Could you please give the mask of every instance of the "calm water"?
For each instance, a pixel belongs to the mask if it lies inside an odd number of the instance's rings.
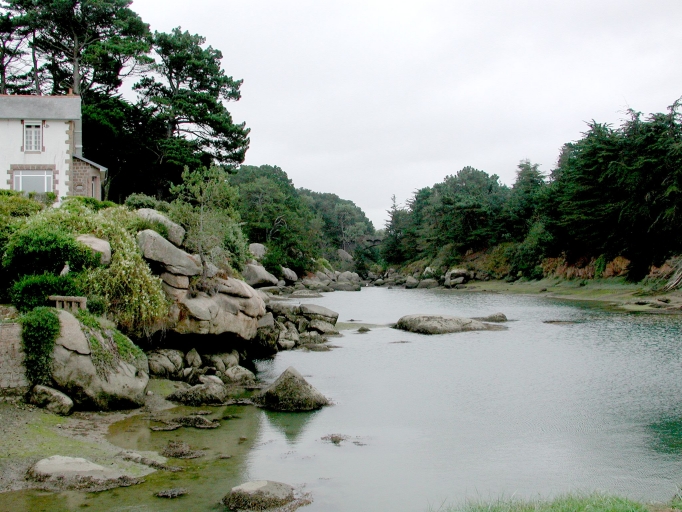
[[[281,480],[311,492],[315,502],[301,511],[424,511],[430,506],[481,498],[550,496],[567,491],[601,490],[644,501],[668,501],[682,482],[682,380],[680,318],[615,313],[586,305],[520,296],[428,290],[393,290],[370,288],[359,293],[337,292],[310,301],[340,312],[340,322],[352,319],[374,324],[387,324],[408,313],[424,313],[481,316],[500,311],[512,319],[507,330],[426,337],[377,326],[365,335],[349,331],[331,342],[341,348],[327,353],[292,351],[259,363],[260,377],[270,382],[291,365],[336,404],[315,413],[281,414],[246,408],[216,431],[150,432],[142,415],[112,428],[111,441],[127,448],[158,450],[178,434],[194,446],[208,448],[208,456],[191,463],[188,473],[154,477],[141,486],[87,498],[91,510],[219,510],[215,504],[232,486],[249,479]],[[182,485],[194,492],[182,500],[163,502],[150,496],[153,490]],[[349,437],[338,446],[320,439],[330,433]],[[545,320],[564,320],[576,323],[546,325]],[[217,459],[222,452],[235,455],[228,461]],[[73,506],[86,504],[69,494]]]

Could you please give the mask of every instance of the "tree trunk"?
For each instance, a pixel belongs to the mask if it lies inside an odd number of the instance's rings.
[[[31,48],[33,68],[33,75],[35,91],[35,94],[39,96],[41,93],[38,72],[38,64],[35,46],[35,32],[34,30],[32,41]]]

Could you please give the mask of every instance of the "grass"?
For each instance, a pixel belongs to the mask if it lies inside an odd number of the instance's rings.
[[[493,501],[469,501],[459,506],[444,505],[439,508],[430,507],[428,512],[650,512],[649,508],[642,504],[623,498],[600,493],[590,494],[569,494],[560,496],[551,500],[539,500],[501,499]]]

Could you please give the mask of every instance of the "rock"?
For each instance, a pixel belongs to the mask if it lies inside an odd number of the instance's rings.
[[[168,240],[178,247],[182,245],[185,235],[185,229],[169,219],[164,215],[157,211],[152,209],[143,208],[136,211],[137,215],[141,218],[150,222],[158,222],[166,227],[168,234]]]
[[[166,397],[167,400],[181,403],[185,405],[194,406],[217,404],[225,403],[227,396],[227,391],[224,385],[213,382],[200,384],[184,390],[179,390]]]
[[[247,264],[242,274],[247,284],[255,288],[259,288],[267,286],[277,286],[278,280],[275,276],[271,274],[263,267],[251,264]]]
[[[398,329],[421,334],[440,334],[482,330],[494,330],[494,327],[473,319],[450,316],[424,315],[417,314],[402,317],[395,326]]]
[[[327,270],[323,271],[325,272],[319,271],[315,271],[315,276],[321,283],[326,284],[336,279],[336,276],[331,273]]]
[[[295,290],[290,296],[290,298],[318,298],[322,297],[322,295],[316,291],[310,290]]]
[[[340,332],[330,323],[322,320],[316,319],[312,319],[308,326],[308,330],[314,330],[324,335],[336,335]]]
[[[273,314],[271,312],[267,312],[258,322],[258,327],[259,329],[264,328],[274,328],[275,326],[275,322]]]
[[[56,455],[37,462],[28,472],[29,478],[55,488],[62,489],[95,490],[103,490],[140,483],[140,479],[134,479],[116,470],[104,467],[83,458],[76,458]]]
[[[166,272],[159,275],[163,282],[169,286],[178,289],[187,290],[189,287],[189,277],[182,275],[177,275]]]
[[[316,331],[309,331],[303,332],[299,335],[299,343],[308,345],[313,344],[320,344],[325,343],[329,340],[323,336],[323,335]]]
[[[111,262],[111,246],[109,242],[91,235],[80,235],[75,239],[79,242],[89,247],[92,251],[101,254],[100,262],[104,265],[109,265]]]
[[[354,282],[353,275],[350,271],[346,271],[341,273],[338,277],[337,281],[340,282]]]
[[[431,267],[427,267],[422,274],[422,279],[429,279],[434,277],[435,275],[435,269],[434,269]]]
[[[349,253],[342,249],[338,249],[337,252],[337,256],[341,261],[348,262],[354,262],[353,258]]]
[[[298,281],[298,277],[296,273],[292,270],[288,268],[282,267],[282,275],[286,282],[289,283],[294,283]]]
[[[249,246],[249,251],[253,256],[256,260],[260,260],[264,257],[267,250],[264,244],[256,243],[251,243]]]
[[[255,374],[249,370],[243,367],[239,366],[234,366],[227,369],[224,373],[224,382],[227,384],[249,385],[255,383]]]
[[[203,384],[215,383],[221,385],[223,384],[223,381],[218,376],[214,375],[199,375],[198,378],[199,382]]]
[[[406,289],[414,289],[418,287],[419,283],[417,279],[412,276],[408,276],[406,279],[405,284]]]
[[[229,510],[245,510],[260,511],[284,506],[294,500],[294,489],[289,485],[282,483],[264,480],[258,481],[248,482],[232,488],[230,492],[223,498],[222,502]]]
[[[149,380],[146,355],[132,363],[119,359],[106,368],[97,367],[93,361],[93,355],[86,339],[87,351],[82,342],[83,332],[74,326],[79,322],[67,311],[60,311],[59,316],[61,327],[61,332],[55,343],[53,351],[52,378],[56,388],[65,393],[79,406],[104,410],[133,408],[144,405],[145,390]]]
[[[36,385],[32,390],[30,398],[30,402],[33,404],[46,409],[53,413],[65,416],[71,414],[74,405],[72,400],[68,396],[61,392],[50,387],[40,385]]]
[[[280,350],[289,350],[293,349],[296,345],[296,341],[289,339],[280,337],[277,342],[278,346]]]
[[[382,279],[378,279],[373,282],[374,286],[381,286],[385,284],[385,281]]]
[[[200,368],[202,365],[202,360],[196,349],[192,348],[185,356],[185,360],[188,367],[193,368]]]
[[[286,286],[286,282],[283,280],[278,280],[277,287],[280,288],[284,288]]]
[[[174,378],[181,378],[184,366],[184,355],[180,350],[166,349],[159,349],[149,352],[147,356],[149,364],[150,374],[156,377],[173,379]]]
[[[335,283],[331,283],[330,286],[333,290],[338,291],[361,291],[361,287],[359,284],[350,282],[337,282]]]
[[[509,321],[504,313],[499,312],[483,317],[474,317],[473,320],[478,320],[484,322],[503,323]]]
[[[329,400],[308,383],[293,367],[288,367],[273,384],[264,390],[255,398],[255,402],[260,404],[267,408],[280,411],[305,411],[318,409],[329,404]]]
[[[322,306],[310,304],[301,304],[299,307],[300,314],[309,320],[318,319],[331,323],[332,325],[336,325],[339,314],[329,309]]]
[[[152,230],[143,230],[137,234],[138,244],[144,257],[149,260],[160,263],[165,266],[166,270],[173,274],[188,276],[198,275],[202,273],[202,267],[199,258],[193,256],[178,248],[164,238],[159,234]]]
[[[434,279],[423,279],[423,280],[419,282],[417,288],[422,289],[427,289],[434,288],[438,287],[438,281]]]
[[[298,317],[301,313],[301,308],[297,305],[281,302],[276,302],[268,306],[268,307],[275,317],[283,317],[292,322],[296,322]]]
[[[218,293],[211,296],[202,292],[197,293],[196,297],[185,296],[180,298],[171,311],[170,328],[181,334],[214,334],[233,333],[246,340],[250,340],[256,336],[259,319],[265,314],[265,303],[252,288],[253,297],[246,298]]]

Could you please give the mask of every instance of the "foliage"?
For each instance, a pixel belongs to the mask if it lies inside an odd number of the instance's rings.
[[[109,91],[117,89],[121,85],[125,67],[144,59],[144,55],[148,50],[148,26],[128,7],[132,0],[8,0],[9,9],[19,17],[19,22],[24,32],[31,34],[30,47],[35,50],[35,58],[40,60],[42,67],[34,69],[35,89],[52,94],[65,93],[69,87],[76,94],[86,94],[91,90]]]
[[[29,274],[38,274],[44,272],[59,273],[67,263],[73,271],[79,271],[85,268],[92,268],[98,264],[100,256],[93,253],[91,249],[77,242],[73,234],[52,223],[28,222],[10,235],[1,263],[11,276],[19,276]]]
[[[222,53],[211,46],[204,48],[205,37],[184,32],[178,27],[167,33],[155,32],[152,38],[152,45],[156,59],[149,67],[155,74],[145,76],[134,87],[141,93],[143,103],[153,106],[156,117],[164,122],[166,130],[165,140],[159,141],[159,148],[164,158],[178,165],[189,165],[196,167],[207,162],[199,158],[203,154],[210,156],[210,161],[223,164],[243,162],[249,142],[248,135],[249,131],[244,124],[234,124],[222,101],[236,101],[240,99],[240,87],[242,82],[226,75],[221,67]]]
[[[111,201],[106,200],[102,201],[92,197],[78,196],[74,196],[70,198],[70,202],[78,202],[82,204],[95,212],[96,212],[102,209],[109,208],[117,206],[117,204]]]
[[[237,191],[229,182],[228,174],[221,168],[215,166],[208,168],[204,167],[191,171],[187,167],[182,176],[183,182],[170,188],[175,197],[170,209],[170,217],[186,229],[184,246],[191,251],[199,253],[206,273],[209,260],[220,266],[241,269],[245,261],[247,253],[246,242],[238,226],[239,216],[235,208],[237,201]]]
[[[553,240],[551,234],[547,232],[544,226],[541,222],[536,222],[528,232],[527,236],[521,243],[515,244],[507,249],[507,256],[511,266],[510,272],[512,276],[522,276],[540,280],[543,276],[543,271],[540,264]]]
[[[134,193],[127,197],[124,204],[132,210],[135,210],[144,208],[153,209],[162,212],[167,212],[170,207],[169,203],[155,198],[142,193]]]
[[[51,372],[54,344],[60,333],[60,322],[55,309],[44,307],[38,307],[21,317],[23,350],[25,355],[24,363],[26,368],[26,377],[32,385],[40,384],[49,386],[52,382]]]
[[[25,196],[18,192],[6,190],[3,190],[0,196],[0,217],[27,217],[36,213],[43,209],[44,205],[40,202],[34,199]]]
[[[108,309],[108,305],[105,299],[99,296],[92,296],[87,298],[87,310],[94,315],[99,316],[105,315]]]
[[[12,304],[21,312],[25,312],[40,306],[48,306],[50,302],[47,298],[52,295],[75,296],[80,295],[81,291],[76,278],[71,274],[64,276],[58,276],[48,273],[37,275],[24,275],[13,284],[9,291],[9,296]]]

